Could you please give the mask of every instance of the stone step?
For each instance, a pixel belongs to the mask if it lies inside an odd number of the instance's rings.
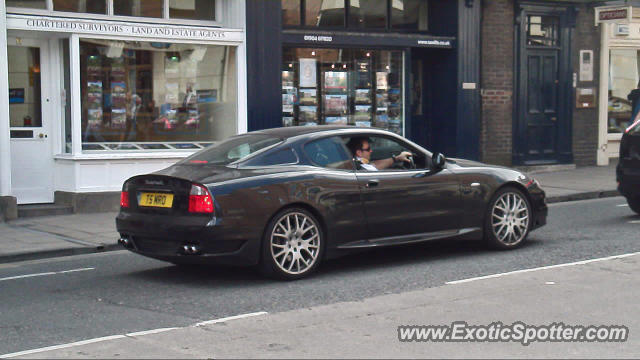
[[[71,206],[51,204],[25,204],[23,205],[18,205],[18,218],[38,217],[71,214],[73,213],[73,207]]]

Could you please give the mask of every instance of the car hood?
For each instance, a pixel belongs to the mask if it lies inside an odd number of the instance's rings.
[[[491,168],[508,169],[505,167],[496,165],[492,165],[476,161],[458,158],[447,158],[447,161],[451,161],[456,165],[460,167],[482,167]]]

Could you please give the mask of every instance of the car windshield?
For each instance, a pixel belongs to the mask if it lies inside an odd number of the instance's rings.
[[[249,135],[241,135],[232,137],[224,141],[214,144],[209,147],[198,152],[180,162],[182,164],[205,164],[226,165],[244,158],[260,150],[284,141],[280,138],[262,134],[251,134]]]

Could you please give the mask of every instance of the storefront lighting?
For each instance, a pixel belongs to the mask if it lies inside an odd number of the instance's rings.
[[[289,63],[289,67],[292,68],[293,66],[293,64],[291,63]]]
[[[370,53],[368,51],[366,54],[367,57],[370,57]]]
[[[311,53],[312,56],[315,56],[316,54],[315,50],[314,52],[313,50]]]
[[[333,69],[335,69],[335,64],[332,64],[331,67]]]
[[[343,68],[346,69],[347,67],[347,65],[345,64],[343,64]]]

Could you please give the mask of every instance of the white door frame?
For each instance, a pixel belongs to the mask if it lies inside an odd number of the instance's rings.
[[[34,134],[33,138],[25,139],[9,139],[13,150],[15,144],[24,145],[28,142],[35,143],[33,148],[38,154],[25,154],[25,160],[29,160],[29,155],[41,160],[40,165],[44,166],[43,170],[39,177],[40,181],[38,188],[37,195],[24,197],[18,189],[21,184],[17,184],[12,180],[11,194],[17,198],[18,204],[29,203],[50,203],[54,201],[54,170],[53,147],[55,140],[54,124],[58,124],[59,116],[55,105],[57,97],[54,92],[54,79],[59,78],[53,73],[60,70],[53,66],[52,55],[48,39],[28,38],[8,36],[7,41],[7,46],[39,47],[40,51],[41,111],[42,127],[10,127],[11,130],[33,130]],[[20,168],[19,164],[13,163],[14,154],[12,150],[12,171]],[[40,147],[35,146],[39,142]]]

